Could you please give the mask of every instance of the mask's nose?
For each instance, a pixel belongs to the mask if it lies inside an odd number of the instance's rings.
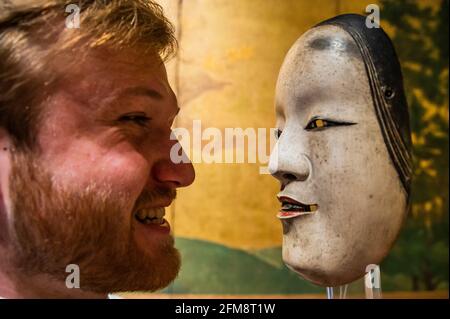
[[[291,182],[296,181],[306,181],[311,173],[311,166],[309,158],[297,148],[283,144],[279,142],[275,146],[270,157],[269,166],[269,172],[283,184],[281,185],[286,185]]]

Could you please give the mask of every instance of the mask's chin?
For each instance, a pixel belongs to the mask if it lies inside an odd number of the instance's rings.
[[[303,278],[308,281],[319,286],[328,287],[337,286],[333,284],[332,285],[332,280],[331,282],[329,277],[328,279],[328,275],[319,269],[315,269],[311,270],[312,269],[303,268],[300,266],[288,260],[283,260],[286,266],[292,271],[298,274]]]
[[[298,274],[303,278],[308,281],[316,285],[324,287],[334,287],[351,283],[363,277],[366,273],[357,271],[353,272],[347,272],[337,269],[333,270],[323,267],[319,265],[311,265],[311,263],[305,262],[302,260],[293,260],[289,257],[283,257],[283,261],[288,268],[292,271]]]
[[[368,256],[357,252],[359,248],[355,247],[349,252],[343,239],[334,241],[330,244],[325,238],[328,236],[314,236],[314,232],[308,232],[302,227],[299,228],[295,220],[283,221],[283,230],[287,232],[283,236],[282,257],[283,261],[288,268],[310,282],[319,286],[326,287],[333,287],[348,284],[363,277],[365,274],[366,261]],[[307,229],[311,230],[312,225],[308,225]]]

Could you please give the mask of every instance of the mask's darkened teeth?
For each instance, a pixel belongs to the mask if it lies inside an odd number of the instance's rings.
[[[282,210],[285,211],[293,211],[304,212],[308,211],[309,206],[293,204],[288,202],[284,202],[282,206]]]

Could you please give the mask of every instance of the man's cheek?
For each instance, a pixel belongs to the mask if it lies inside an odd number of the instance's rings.
[[[141,156],[137,152],[124,155],[113,155],[105,157],[102,161],[103,162],[99,170],[96,170],[97,179],[103,181],[112,188],[113,191],[124,192],[133,195],[138,195],[149,181],[150,171],[148,162]]]
[[[105,190],[109,190],[116,194],[126,194],[133,197],[138,196],[148,181],[149,175],[149,165],[147,161],[137,153],[112,153],[102,154],[91,152],[89,157],[78,156],[64,161],[59,165],[45,165],[52,177],[55,186],[65,188],[73,191],[77,189],[82,190],[93,187]]]

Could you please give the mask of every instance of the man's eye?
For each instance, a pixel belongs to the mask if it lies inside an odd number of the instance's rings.
[[[150,118],[144,114],[128,114],[123,116],[122,115],[119,119],[119,122],[130,122],[134,124],[137,124],[141,126],[147,126],[151,119],[152,118]]]
[[[332,126],[340,126],[353,125],[357,123],[345,122],[339,122],[328,120],[317,118],[316,119],[312,119],[307,125],[305,128],[307,130],[311,130],[320,129]]]

